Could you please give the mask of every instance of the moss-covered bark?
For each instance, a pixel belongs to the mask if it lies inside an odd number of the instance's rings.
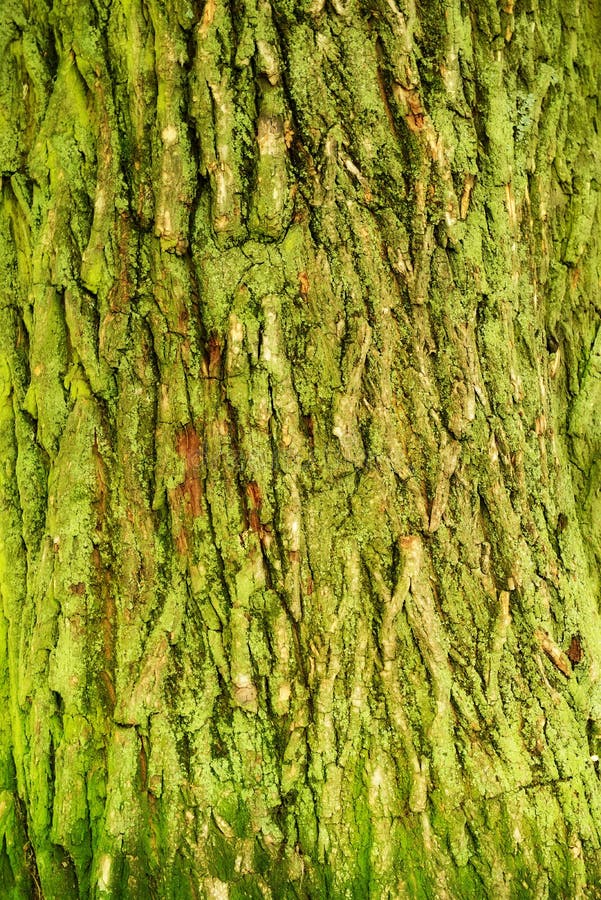
[[[279,898],[568,897],[601,896],[601,622],[598,609],[601,536],[600,122],[601,23],[596,0],[298,0],[2,0],[0,7],[0,702],[0,880],[2,897]]]

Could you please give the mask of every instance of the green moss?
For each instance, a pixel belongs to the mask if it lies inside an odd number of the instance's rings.
[[[155,896],[368,896],[561,895],[595,883],[599,792],[590,758],[599,711],[596,488],[597,187],[594,177],[597,49],[592,9],[561,18],[559,0],[544,10],[432,3],[407,11],[379,1],[369,12],[353,4],[213,3],[115,1],[110,8],[63,0],[51,12],[38,0],[25,13],[16,2],[5,9],[0,79],[13,114],[0,142],[3,175],[0,239],[0,647],[6,648],[0,691],[9,714],[0,729],[0,873],[15,896],[28,895],[35,856],[44,894]],[[566,679],[535,637],[546,629],[564,654],[577,633],[585,654]]]

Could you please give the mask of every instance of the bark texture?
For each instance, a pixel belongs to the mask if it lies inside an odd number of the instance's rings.
[[[0,882],[3,898],[494,898],[601,897],[601,621],[598,610],[601,539],[600,121],[601,24],[598,0],[174,0],[2,0],[0,7],[0,702]]]

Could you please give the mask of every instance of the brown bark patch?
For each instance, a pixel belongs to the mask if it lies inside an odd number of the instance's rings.
[[[262,497],[260,489],[257,483],[252,481],[247,484],[246,491],[248,497],[254,509],[260,509],[262,505]]]
[[[407,117],[407,121],[411,130],[415,131],[419,131],[423,128],[424,122],[424,112],[411,112]]]
[[[250,509],[248,518],[251,530],[257,534],[261,535],[262,530],[260,518],[258,511],[254,509]]]
[[[222,357],[222,347],[219,338],[215,335],[211,335],[208,342],[207,353],[207,365],[209,377],[215,378],[219,377],[221,371]]]
[[[178,552],[182,555],[186,554],[188,550],[188,542],[187,535],[184,529],[181,529],[178,533],[175,539]]]
[[[567,654],[569,659],[574,666],[580,663],[584,655],[580,635],[572,635],[571,642]]]
[[[195,517],[200,515],[202,510],[201,500],[202,496],[202,488],[200,475],[201,453],[200,437],[191,425],[187,426],[179,432],[176,439],[176,449],[178,454],[185,462],[185,475],[184,480],[178,491],[182,496],[185,509]]]
[[[262,496],[258,484],[253,481],[246,484],[246,493],[247,497],[250,502],[250,507],[247,512],[247,518],[248,524],[252,531],[261,536],[262,528],[260,516],[260,511],[262,503]]]
[[[309,440],[310,445],[313,450],[314,446],[314,421],[312,415],[307,415],[303,416],[303,422],[305,430]]]
[[[245,520],[249,528],[257,535],[264,546],[268,546],[270,541],[270,528],[261,521],[261,510],[263,502],[262,494],[259,486],[254,480],[246,484],[245,494],[249,502],[244,510],[245,514]]]
[[[309,281],[307,273],[303,271],[299,273],[298,277],[300,294],[302,298],[306,298],[308,296],[309,288]]]
[[[406,109],[405,118],[410,129],[415,132],[421,131],[424,126],[425,118],[425,112],[418,92],[412,88],[407,88],[395,81],[393,88],[393,92],[397,101],[401,103]]]

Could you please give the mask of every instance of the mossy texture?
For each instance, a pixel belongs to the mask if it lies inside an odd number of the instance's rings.
[[[0,735],[0,895],[9,898],[480,898],[601,897],[601,620],[598,607],[601,527],[600,121],[601,19],[594,1],[433,0],[4,0],[0,5]]]

